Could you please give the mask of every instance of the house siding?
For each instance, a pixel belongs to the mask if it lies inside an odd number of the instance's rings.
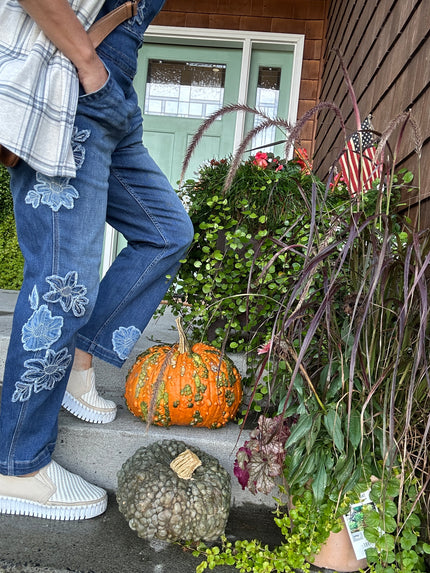
[[[166,26],[221,29],[296,34],[305,34],[304,57],[299,97],[298,118],[316,103],[320,87],[321,65],[324,44],[323,39],[325,22],[327,14],[328,0],[258,0],[237,0],[233,2],[228,0],[167,0],[162,10],[155,20],[153,24]],[[316,117],[305,126],[302,135],[302,144],[312,153],[316,127]]]
[[[430,160],[430,92],[429,88],[430,70],[430,12],[427,0],[358,0],[347,2],[341,0],[332,0],[328,12],[320,100],[333,102],[340,107],[346,124],[348,135],[355,130],[355,121],[351,102],[334,48],[340,50],[352,81],[362,119],[370,113],[375,130],[382,132],[394,117],[410,109],[423,135],[423,143],[421,159],[421,193],[408,194],[404,199],[414,220],[418,220],[418,199],[420,199],[420,223],[421,227],[430,225],[430,173],[424,168]],[[315,165],[319,174],[324,177],[341,152],[345,142],[339,123],[331,112],[324,111],[319,115],[316,133],[315,152]],[[398,157],[398,165],[410,168],[418,178],[419,160],[414,150],[415,138],[413,130],[408,125],[401,142]],[[390,140],[395,145],[400,128],[392,133]]]

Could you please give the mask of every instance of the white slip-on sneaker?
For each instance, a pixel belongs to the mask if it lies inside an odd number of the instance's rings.
[[[107,494],[105,490],[89,483],[79,476],[68,471],[52,460],[48,465],[41,469],[33,476],[23,477],[0,475],[0,513],[14,515],[24,515],[57,520],[76,520],[93,518],[103,513],[107,506]]]
[[[72,414],[85,421],[95,423],[108,423],[114,420],[116,416],[117,408],[116,404],[109,400],[102,398],[97,392],[95,385],[95,379],[94,368],[87,369],[89,370],[80,371],[72,369],[71,371],[66,390],[62,403],[63,407]]]

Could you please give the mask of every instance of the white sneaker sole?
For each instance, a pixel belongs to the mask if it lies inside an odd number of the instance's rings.
[[[107,496],[103,499],[97,502],[86,505],[65,506],[57,505],[44,505],[28,500],[0,496],[0,514],[31,516],[48,519],[68,521],[89,519],[97,516],[101,514],[106,510],[107,504]]]
[[[104,424],[113,421],[116,416],[116,409],[114,410],[105,412],[94,410],[84,405],[75,398],[67,390],[62,401],[62,406],[69,412],[80,419],[88,422]]]

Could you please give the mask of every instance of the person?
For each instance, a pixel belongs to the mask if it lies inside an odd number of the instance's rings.
[[[35,0],[0,0],[0,121],[0,142],[22,158],[10,171],[17,232],[25,260],[24,279],[16,305],[2,388],[0,419],[0,513],[31,515],[54,519],[86,519],[100,514],[106,509],[106,491],[63,468],[52,459],[57,435],[58,415],[62,406],[86,422],[107,423],[115,419],[116,405],[97,394],[92,360],[94,356],[120,368],[155,311],[177,270],[194,234],[191,223],[177,195],[142,143],[142,117],[132,83],[145,30],[162,6],[165,0],[140,0],[137,14],[116,28],[95,51],[86,29],[95,20],[124,2],[119,0]],[[127,243],[100,283],[99,274],[105,221],[125,236]],[[8,105],[15,109],[14,120],[9,126]],[[16,74],[13,82],[4,74]]]

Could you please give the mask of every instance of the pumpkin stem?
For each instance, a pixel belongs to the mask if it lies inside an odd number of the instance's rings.
[[[189,343],[186,337],[184,329],[182,323],[181,317],[177,317],[176,320],[176,324],[179,335],[179,347],[178,347],[180,354],[188,353],[191,352],[191,348]]]
[[[196,454],[187,449],[176,457],[170,464],[170,468],[177,474],[179,478],[184,479],[191,479],[193,472],[203,464]]]

